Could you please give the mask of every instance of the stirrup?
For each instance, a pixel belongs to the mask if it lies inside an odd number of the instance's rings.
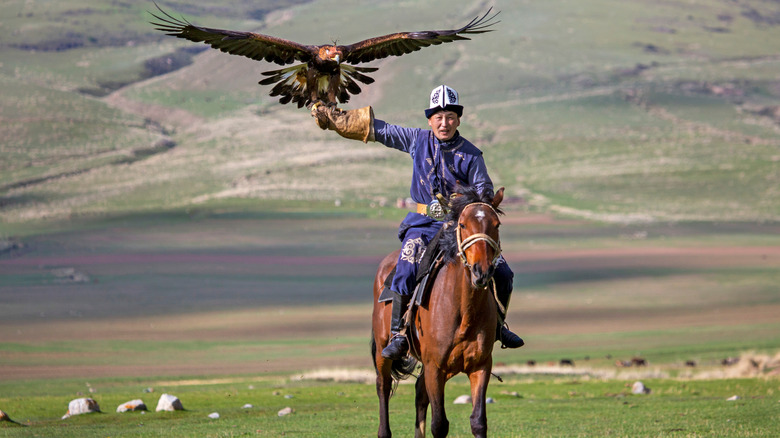
[[[381,356],[386,359],[397,360],[403,358],[409,352],[409,345],[405,334],[399,333],[395,333],[390,339],[386,347],[381,351]]]

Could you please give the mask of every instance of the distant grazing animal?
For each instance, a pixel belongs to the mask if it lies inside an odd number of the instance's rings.
[[[692,360],[688,360],[685,362],[685,366],[690,367],[696,367],[696,362]]]
[[[499,237],[499,205],[503,198],[503,187],[491,199],[480,195],[472,188],[450,202],[450,226],[443,231],[442,244],[446,255],[426,300],[411,313],[409,334],[412,355],[396,360],[383,358],[380,346],[387,345],[391,336],[390,323],[392,305],[379,301],[386,278],[393,269],[398,257],[398,249],[384,258],[378,268],[374,284],[374,301],[371,344],[375,368],[377,373],[376,384],[380,413],[378,437],[391,437],[389,422],[389,399],[396,381],[412,373],[418,360],[423,364],[416,382],[415,404],[416,408],[415,437],[425,437],[427,409],[431,409],[431,431],[434,438],[448,435],[449,423],[446,417],[444,399],[446,381],[461,373],[467,374],[471,385],[472,409],[470,420],[472,434],[476,437],[485,437],[487,433],[486,395],[493,364],[492,357],[493,345],[496,339],[497,305],[490,283],[494,270],[493,265],[500,254]]]
[[[559,363],[560,366],[574,366],[574,361],[571,359],[561,359]]]
[[[631,359],[631,363],[635,366],[645,366],[648,364],[647,363],[646,359],[639,357],[634,357]]]
[[[363,73],[375,72],[378,68],[358,67],[354,65],[392,56],[401,56],[428,46],[460,40],[469,40],[464,34],[477,34],[493,31],[488,28],[496,24],[494,20],[498,13],[489,16],[492,7],[483,16],[475,18],[463,27],[457,29],[408,32],[400,32],[372,38],[348,45],[327,44],[323,45],[306,45],[280,38],[256,33],[218,29],[196,26],[183,19],[175,18],[154,4],[163,16],[149,13],[160,22],[151,22],[160,30],[170,35],[196,42],[204,42],[214,48],[230,54],[245,56],[258,61],[263,60],[281,65],[300,61],[300,64],[278,70],[263,72],[268,78],[258,82],[263,85],[276,84],[271,91],[270,96],[280,96],[279,103],[286,104],[292,101],[300,107],[322,102],[331,106],[348,102],[350,96],[362,92],[355,80],[369,85],[375,81]]]

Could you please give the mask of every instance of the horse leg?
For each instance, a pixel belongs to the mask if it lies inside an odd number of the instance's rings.
[[[444,404],[444,390],[446,379],[444,375],[435,367],[426,367],[425,378],[425,385],[431,408],[431,430],[434,438],[447,437],[449,429],[449,423],[447,419]]]
[[[476,438],[485,438],[487,435],[486,397],[490,374],[489,368],[470,373],[469,378],[470,382],[473,408],[470,418],[470,422],[472,433]]]
[[[376,337],[371,343],[372,351],[374,355],[375,367],[377,375],[376,380],[376,389],[379,402],[379,417],[378,438],[390,438],[392,435],[389,425],[389,400],[392,392],[393,382],[391,371],[392,361],[382,358],[380,351],[377,347]]]
[[[429,399],[425,384],[425,371],[424,367],[417,379],[415,386],[416,391],[415,395],[416,415],[416,421],[415,438],[425,438],[426,428],[426,419],[429,403]]]
[[[392,435],[389,424],[389,401],[392,389],[392,379],[390,371],[390,361],[383,361],[384,363],[377,363],[377,369],[376,388],[379,401],[379,419],[378,438],[390,438]]]

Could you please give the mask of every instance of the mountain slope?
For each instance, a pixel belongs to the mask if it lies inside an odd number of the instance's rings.
[[[780,6],[777,2],[708,0],[699,2],[634,0],[473,2],[458,10],[443,2],[341,2],[322,0],[256,14],[247,1],[230,10],[170,2],[162,6],[201,25],[258,31],[307,43],[350,42],[401,30],[440,29],[465,23],[491,5],[501,10],[499,31],[369,64],[380,67],[374,83],[346,107],[373,106],[378,117],[394,123],[424,127],[423,111],[430,89],[443,82],[457,88],[466,107],[461,132],[483,149],[494,180],[535,207],[605,221],[777,221],[780,217]],[[379,145],[351,142],[317,128],[306,111],[279,105],[257,81],[272,66],[208,49],[197,54],[176,51],[198,45],[159,35],[150,27],[143,2],[121,12],[106,6],[103,15],[83,14],[84,24],[120,19],[124,26],[87,26],[99,35],[84,38],[95,43],[58,51],[41,51],[53,38],[43,35],[35,51],[16,40],[3,44],[0,71],[3,170],[0,179],[0,219],[11,222],[45,218],[218,205],[236,197],[257,198],[270,206],[275,201],[350,201],[357,206],[406,196],[409,182],[408,157]],[[166,75],[141,80],[170,53],[192,58],[191,64]],[[72,25],[80,2],[73,0],[42,18],[55,16]],[[5,23],[21,5],[13,2],[0,8]],[[21,34],[34,25],[36,13],[18,27]],[[117,45],[130,32],[134,32],[133,44]]]

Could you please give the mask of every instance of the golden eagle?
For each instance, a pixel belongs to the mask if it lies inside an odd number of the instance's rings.
[[[261,73],[268,77],[258,83],[262,85],[276,84],[270,92],[270,96],[281,96],[279,102],[283,104],[294,102],[300,107],[322,102],[334,107],[338,102],[347,103],[351,94],[357,94],[362,90],[355,81],[369,84],[375,81],[363,73],[375,72],[378,68],[358,67],[354,65],[391,56],[400,56],[428,46],[459,40],[470,40],[462,34],[476,34],[493,31],[489,27],[497,23],[494,19],[498,12],[490,16],[491,8],[483,15],[477,17],[459,29],[410,32],[400,32],[367,39],[351,45],[306,45],[280,38],[251,32],[233,31],[196,26],[183,19],[176,19],[155,4],[163,17],[150,12],[159,22],[151,22],[157,29],[170,35],[196,42],[203,42],[226,53],[284,65],[299,61],[303,64]]]

